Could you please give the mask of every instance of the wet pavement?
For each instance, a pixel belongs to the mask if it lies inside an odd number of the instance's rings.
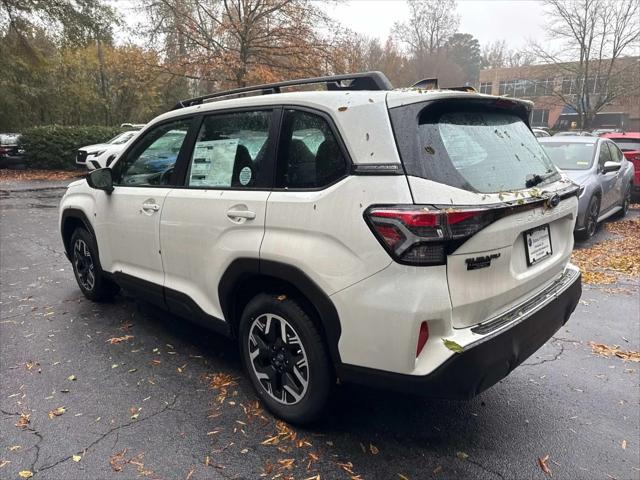
[[[610,478],[625,479],[640,478],[640,364],[593,356],[589,341],[621,346],[622,350],[640,350],[638,282],[628,281],[604,288],[585,286],[582,300],[568,324],[536,354],[496,386],[469,402],[431,400],[345,385],[339,386],[325,417],[312,428],[286,427],[260,408],[242,371],[234,343],[122,294],[113,303],[93,304],[80,295],[59,239],[56,208],[63,191],[59,184],[30,182],[26,185],[0,184],[0,479],[19,478],[19,471],[30,471],[35,479],[117,479],[150,478],[173,479],[291,478],[300,479],[547,478],[537,461],[544,456],[554,478],[597,479]]]

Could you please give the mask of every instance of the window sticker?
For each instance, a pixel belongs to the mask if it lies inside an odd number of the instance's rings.
[[[230,187],[231,185],[236,153],[238,145],[238,138],[234,139],[229,139],[205,141],[200,141],[196,143],[194,151],[190,175],[190,186],[213,187]]]
[[[249,167],[245,167],[243,168],[242,168],[239,174],[239,181],[241,185],[245,186],[249,184],[251,180],[252,175],[252,171]]]

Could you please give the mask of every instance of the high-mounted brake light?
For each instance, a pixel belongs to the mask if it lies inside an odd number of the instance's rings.
[[[365,218],[376,237],[395,260],[401,263],[415,265],[442,265],[446,263],[446,256],[467,239],[495,220],[495,209],[432,209],[411,205],[413,206],[373,207],[366,211]]]

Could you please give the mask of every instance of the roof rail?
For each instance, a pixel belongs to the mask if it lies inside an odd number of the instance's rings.
[[[327,90],[343,90],[347,91],[360,90],[392,90],[393,86],[384,74],[378,71],[367,72],[301,79],[239,88],[235,89],[217,92],[194,98],[179,101],[173,109],[174,110],[203,103],[207,100],[223,97],[248,93],[257,92],[263,95],[277,93],[281,93],[281,88],[292,87],[315,84],[325,84]]]

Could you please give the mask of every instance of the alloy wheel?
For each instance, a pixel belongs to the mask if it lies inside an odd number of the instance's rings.
[[[95,275],[93,258],[92,258],[91,253],[86,243],[82,238],[78,238],[75,242],[74,247],[74,266],[78,280],[82,287],[89,291],[92,291],[95,285]]]
[[[599,205],[597,199],[595,199],[590,202],[589,209],[587,216],[587,221],[586,228],[588,236],[590,237],[594,235],[596,231],[599,212]]]
[[[265,313],[259,316],[252,322],[249,332],[248,343],[248,352],[253,371],[261,386],[271,398],[284,405],[295,405],[305,396],[309,382],[309,369],[308,358],[299,336],[293,326],[282,317],[274,314]]]

